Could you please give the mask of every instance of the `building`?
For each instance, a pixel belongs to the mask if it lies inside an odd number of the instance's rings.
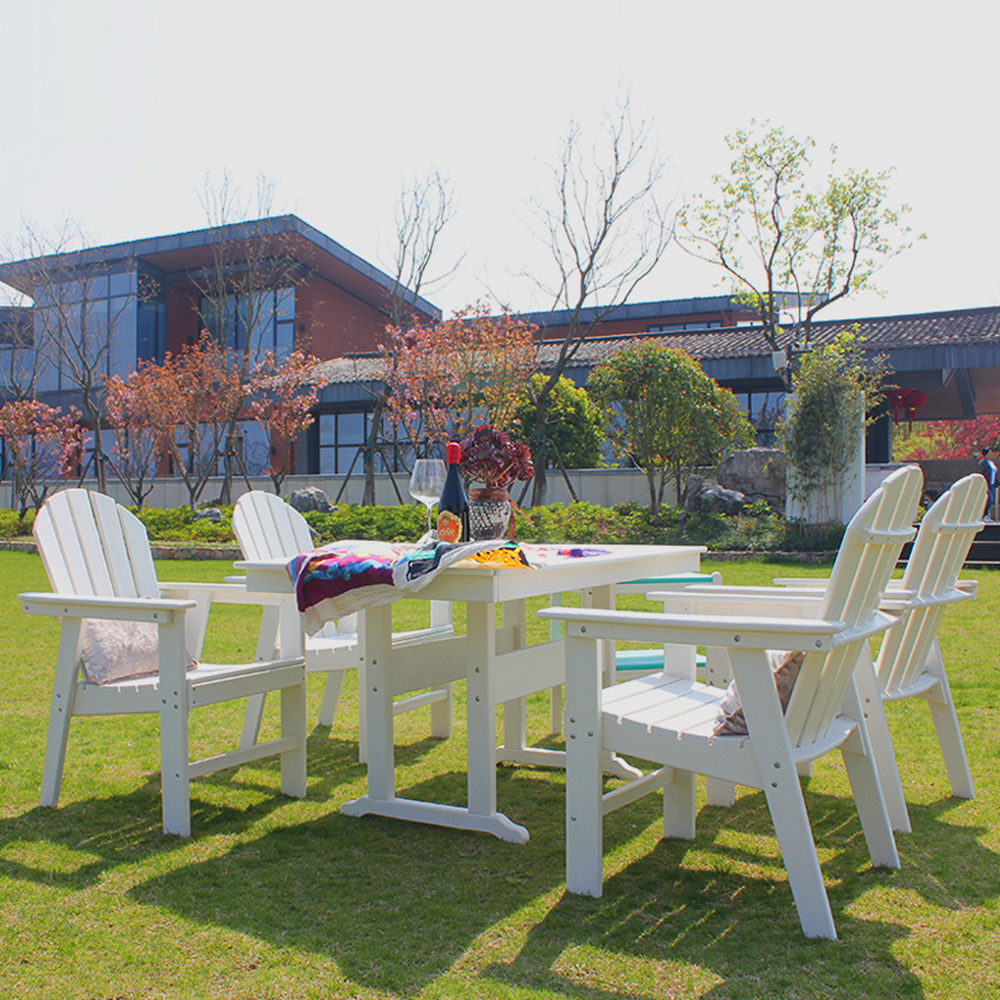
[[[161,360],[166,351],[177,352],[207,328],[228,345],[285,352],[299,346],[325,359],[329,384],[322,390],[315,423],[295,453],[297,473],[337,475],[361,471],[357,452],[367,437],[381,370],[375,344],[392,315],[393,299],[407,301],[420,320],[440,319],[440,309],[398,287],[392,278],[292,215],[0,264],[0,280],[34,302],[30,308],[0,308],[0,377],[7,397],[18,390],[20,376],[31,371],[39,398],[53,406],[81,405],[81,377],[47,359],[41,345],[55,336],[87,362],[94,388],[105,375],[124,375],[143,359]],[[812,344],[820,345],[851,329],[861,336],[868,351],[887,355],[901,390],[918,390],[920,419],[959,419],[1000,412],[1000,307],[923,314],[817,322],[812,327]],[[594,365],[641,335],[686,351],[700,362],[707,373],[737,394],[747,411],[765,425],[781,408],[785,386],[753,315],[728,295],[628,304],[606,314],[574,356],[565,374],[582,385]],[[551,366],[568,327],[567,312],[527,314],[540,328],[539,359],[543,370]],[[259,429],[247,423],[243,441],[248,466],[266,461],[268,446]],[[874,462],[889,459],[888,418],[869,436],[869,455]],[[585,309],[580,320],[586,325],[598,315]],[[387,455],[384,462],[398,466],[398,456]]]
[[[398,287],[392,278],[294,216],[283,216],[0,264],[0,280],[33,302],[30,307],[0,310],[0,377],[7,397],[31,376],[39,399],[53,406],[81,405],[86,383],[99,390],[104,376],[125,375],[143,360],[161,361],[167,351],[176,353],[208,329],[231,347],[286,353],[297,346],[325,359],[373,349],[391,315],[394,296],[406,300],[421,319],[441,318],[438,308]],[[364,438],[364,411],[371,403],[362,399],[356,409],[336,407],[319,421],[313,456],[355,452]],[[247,456],[267,450],[259,432],[248,424],[245,443]],[[303,467],[316,463],[303,453],[297,463]]]

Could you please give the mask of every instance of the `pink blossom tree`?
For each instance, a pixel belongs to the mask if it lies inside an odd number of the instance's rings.
[[[84,431],[79,422],[82,413],[72,405],[65,414],[54,408],[32,399],[10,401],[0,407],[0,436],[4,440],[6,462],[12,469],[13,492],[19,506],[20,520],[24,519],[29,503],[38,511],[51,491],[68,478],[78,466],[82,449]]]

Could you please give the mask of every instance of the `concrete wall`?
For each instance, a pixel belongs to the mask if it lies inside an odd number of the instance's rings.
[[[637,470],[611,470],[573,470],[569,474],[579,500],[605,506],[631,501],[648,504],[648,492],[644,474]],[[181,479],[166,478],[158,480],[146,502],[148,506],[166,508],[186,506],[189,499]],[[344,483],[343,476],[314,476],[291,476],[284,481],[281,493],[286,496],[297,489],[312,486],[324,490],[333,502]],[[548,501],[568,503],[572,500],[562,475],[557,472],[548,476]],[[376,500],[378,504],[390,506],[400,502],[388,475],[376,476]],[[362,475],[351,477],[342,499],[346,503],[361,503],[364,482]],[[131,502],[125,489],[111,477],[108,491],[118,501],[127,504]],[[220,496],[221,479],[212,479],[202,495],[202,503]],[[273,485],[267,477],[250,477],[253,488],[273,492]],[[0,485],[0,505],[9,506],[11,490],[9,482]],[[396,481],[404,502],[412,502],[407,491],[408,477],[404,476]],[[246,483],[238,478],[233,485],[234,498],[246,493]],[[516,502],[522,484],[516,484],[511,493]],[[83,485],[93,488],[94,482],[89,480]]]

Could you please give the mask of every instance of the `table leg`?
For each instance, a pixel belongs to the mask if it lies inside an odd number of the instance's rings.
[[[495,604],[469,604],[467,618],[467,650],[468,731],[467,736],[468,808],[402,798],[395,795],[392,732],[392,698],[385,680],[391,669],[391,605],[366,609],[364,664],[365,668],[368,739],[368,794],[343,804],[341,814],[353,816],[372,814],[429,824],[489,833],[505,841],[520,843],[528,841],[528,831],[496,810],[496,705],[492,681],[495,656]]]
[[[503,759],[504,752],[510,750],[524,750],[527,745],[526,697],[521,697],[514,700],[505,702],[503,707],[504,725],[504,737],[499,759]],[[524,648],[526,644],[526,606],[524,600],[507,602],[503,607],[503,623],[505,631],[511,638],[511,651]]]

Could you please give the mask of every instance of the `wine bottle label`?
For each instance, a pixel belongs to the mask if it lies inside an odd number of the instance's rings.
[[[450,511],[440,511],[437,522],[438,537],[439,541],[454,543],[462,541],[463,526],[461,518]]]

